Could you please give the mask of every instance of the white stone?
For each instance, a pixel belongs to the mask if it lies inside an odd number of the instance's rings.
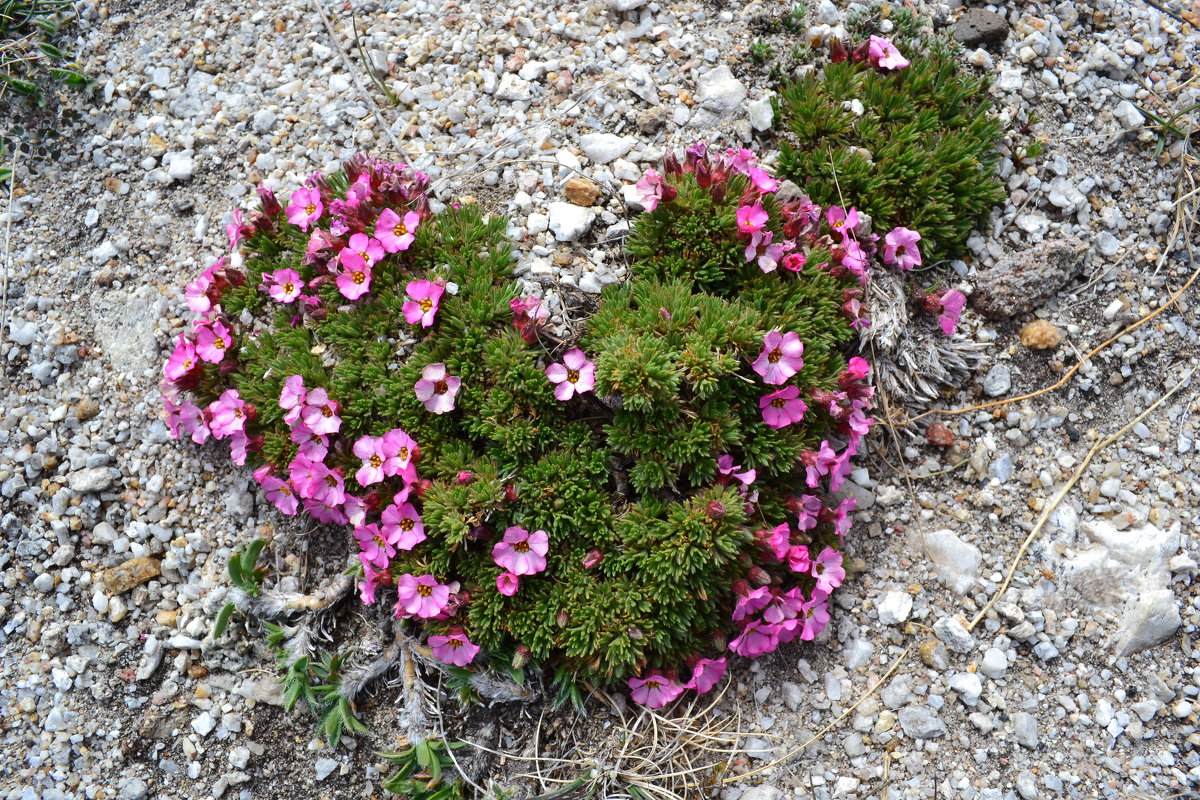
[[[549,204],[549,215],[548,220],[549,228],[555,235],[556,241],[577,241],[590,227],[595,216],[589,209],[564,202],[556,201]]]
[[[977,673],[967,672],[955,674],[948,683],[952,689],[957,692],[961,701],[968,706],[974,707],[982,695],[982,682]]]
[[[607,7],[611,10],[622,12],[640,8],[646,4],[647,0],[606,0]]]
[[[761,97],[747,104],[747,114],[752,128],[758,131],[765,131],[771,128],[773,121],[772,92],[768,92]]]
[[[198,734],[203,737],[207,737],[216,727],[216,721],[208,711],[204,712],[191,721],[191,728]]]
[[[1015,69],[1001,70],[995,85],[1000,91],[1011,92],[1019,90],[1022,85],[1022,71]]]
[[[998,648],[992,647],[985,651],[984,655],[979,664],[979,670],[986,676],[992,679],[998,679],[1003,677],[1008,667],[1008,662],[1006,653]]]
[[[498,86],[495,91],[495,97],[500,100],[517,101],[525,101],[532,98],[532,84],[513,73],[505,73],[501,78]]]
[[[739,118],[743,115],[743,105],[747,96],[747,90],[744,84],[733,75],[728,66],[722,65],[705,73],[698,78],[696,92],[697,109],[691,119],[692,126],[708,126]]]
[[[842,776],[836,779],[833,795],[833,797],[857,797],[860,783],[859,779],[848,776]]]
[[[885,593],[883,597],[877,604],[878,619],[882,624],[889,625],[896,624],[907,620],[911,611],[913,603],[912,595],[900,590],[892,590]]]
[[[975,546],[964,542],[951,530],[945,529],[923,535],[923,548],[927,557],[936,566],[939,578],[955,593],[963,595],[973,587],[980,573],[981,553]]]
[[[840,20],[840,13],[836,5],[830,0],[821,0],[813,13],[812,19],[817,24],[836,25]]]
[[[578,287],[582,291],[591,294],[600,294],[602,290],[603,286],[595,272],[586,272],[580,277]]]
[[[970,652],[974,647],[975,643],[972,635],[957,619],[950,617],[944,617],[937,620],[933,627],[935,635],[945,643],[950,650],[962,653]]]
[[[634,138],[605,133],[593,133],[580,136],[580,147],[591,161],[596,164],[606,164],[625,155],[632,149],[636,142]]]
[[[274,127],[277,121],[277,116],[275,112],[267,108],[263,108],[256,112],[252,120],[252,130],[257,134],[264,135],[270,132]]]
[[[1172,636],[1182,623],[1175,595],[1170,589],[1159,589],[1130,596],[1121,617],[1114,643],[1118,656],[1127,656],[1158,644]]]
[[[176,154],[171,161],[167,171],[170,178],[176,181],[182,181],[190,179],[194,173],[194,161],[191,156]]]
[[[1134,104],[1127,100],[1122,100],[1113,111],[1113,116],[1121,125],[1123,129],[1127,132],[1133,131],[1141,127],[1144,123],[1144,117]]]
[[[642,64],[633,64],[626,69],[625,78],[626,89],[646,102],[652,105],[657,105],[659,100],[658,90],[647,67]]]
[[[540,233],[549,229],[549,217],[545,214],[535,212],[528,215],[526,227],[529,233],[534,234]]]
[[[752,787],[746,790],[740,795],[739,800],[781,800],[782,794],[779,789],[768,784],[761,785]]]
[[[623,181],[636,182],[641,178],[641,171],[636,164],[624,159],[616,159],[610,166],[615,177]]]

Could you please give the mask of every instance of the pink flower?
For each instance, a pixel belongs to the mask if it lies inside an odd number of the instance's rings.
[[[380,569],[385,569],[396,552],[394,544],[380,529],[378,524],[355,527],[354,535],[362,551],[361,555],[365,564],[369,563]]]
[[[807,261],[806,256],[797,252],[793,252],[784,256],[782,262],[782,266],[790,271],[797,272],[802,270]]]
[[[775,270],[786,252],[793,245],[789,242],[772,243],[773,233],[769,231],[757,231],[751,234],[751,242],[745,247],[744,254],[747,262],[757,260],[758,265],[762,272],[769,273]]]
[[[806,465],[806,482],[809,488],[817,488],[821,476],[828,475],[830,470],[837,462],[837,455],[827,440],[823,440],[818,451],[808,450],[801,454],[801,461]]]
[[[281,394],[279,404],[280,408],[288,412],[284,417],[284,421],[290,425],[294,425],[299,418],[306,399],[306,391],[301,375],[292,375],[285,382]]]
[[[837,206],[831,206],[826,209],[826,219],[832,229],[841,235],[844,240],[850,238],[860,222],[857,210],[852,207],[848,211]]]
[[[760,398],[759,404],[764,422],[770,427],[777,430],[790,424],[798,422],[802,419],[807,410],[807,405],[799,398],[799,389],[795,386],[786,386],[774,392]]]
[[[215,270],[224,266],[222,258],[185,287],[185,299],[189,309],[198,314],[206,314],[213,306],[212,300],[209,296],[208,292],[213,283],[213,274]]]
[[[752,620],[742,630],[739,636],[728,644],[730,650],[741,656],[752,658],[774,651],[778,645],[775,627],[758,620]]]
[[[241,209],[236,209],[232,212],[230,222],[227,224],[225,229],[231,251],[236,249],[240,241],[245,238],[245,231],[243,217],[243,213]]]
[[[683,684],[684,688],[693,689],[699,694],[707,693],[720,681],[726,670],[726,660],[723,656],[716,659],[710,659],[702,658],[693,666],[692,677],[687,683]]]
[[[418,400],[424,403],[426,408],[432,413],[439,414],[447,413],[455,408],[455,398],[461,386],[461,380],[457,377],[448,375],[444,362],[426,365],[422,372],[422,378],[415,383],[414,388]]]
[[[324,388],[317,388],[307,392],[306,401],[301,413],[301,418],[312,433],[324,435],[336,433],[340,430],[342,420],[339,415],[340,406],[337,402],[330,399]]]
[[[299,298],[305,285],[298,272],[291,269],[281,269],[269,274],[264,274],[263,281],[267,288],[268,293],[272,298],[281,303],[290,303]]]
[[[178,408],[178,425],[180,430],[189,435],[192,441],[197,444],[201,444],[208,440],[210,432],[201,409],[190,401],[184,401]]]
[[[653,212],[660,202],[670,202],[677,195],[677,189],[664,181],[662,177],[652,169],[648,169],[644,176],[634,185],[639,195],[639,201],[646,212]]]
[[[323,504],[336,507],[343,504],[346,496],[343,476],[338,470],[329,468],[321,462],[311,466],[311,478],[308,490],[308,496]]]
[[[389,253],[394,253],[408,249],[416,238],[414,232],[421,220],[420,214],[414,211],[408,211],[402,219],[393,209],[385,209],[380,215],[376,223],[375,234],[383,248]]]
[[[774,385],[783,384],[804,367],[803,357],[804,345],[795,331],[781,334],[777,331],[772,331],[764,337],[762,351],[751,367],[763,378],[765,383]]]
[[[954,335],[961,312],[966,302],[966,296],[958,290],[949,290],[940,297],[942,309],[938,319],[941,328],[946,336]]]
[[[306,512],[318,521],[324,524],[328,524],[339,525],[346,524],[347,518],[341,510],[335,506],[323,503],[310,498],[304,500],[304,507]]]
[[[418,577],[405,573],[397,579],[398,600],[395,607],[396,616],[414,616],[424,618],[436,617],[448,605],[450,592],[449,586],[440,584],[429,574]]]
[[[828,593],[816,589],[813,593],[811,599],[803,605],[800,614],[803,621],[803,628],[800,638],[805,641],[812,641],[826,626],[830,618],[827,603]]]
[[[505,596],[512,596],[518,591],[520,580],[518,576],[512,572],[506,571],[498,575],[495,582],[498,592]]]
[[[673,681],[657,673],[644,678],[631,678],[626,682],[631,690],[631,699],[636,703],[655,709],[661,708],[675,699],[684,691],[684,687]]]
[[[764,608],[771,602],[770,590],[766,587],[759,587],[739,596],[732,614],[731,619],[736,622],[744,619]]]
[[[868,53],[868,61],[874,68],[886,70],[897,70],[907,67],[910,63],[889,40],[876,36],[871,36],[869,40]]]
[[[799,502],[797,528],[802,531],[811,530],[817,525],[819,516],[824,507],[820,497],[806,494],[801,496]]]
[[[356,480],[364,487],[383,481],[387,475],[384,468],[384,464],[386,459],[383,450],[383,439],[365,435],[356,441],[352,449],[353,454],[362,460],[362,464],[356,473]]]
[[[461,628],[455,628],[448,636],[438,635],[431,635],[428,640],[434,656],[443,662],[455,666],[464,667],[471,663],[480,650],[480,647],[471,643]]]
[[[376,571],[371,563],[367,558],[365,553],[360,553],[359,557],[364,571],[364,577],[359,586],[360,598],[364,605],[373,605],[376,599],[376,590],[380,582],[379,578],[387,574],[383,571]]]
[[[750,167],[746,173],[755,189],[765,194],[776,192],[780,186],[779,182],[772,177],[762,169],[755,167]]]
[[[385,433],[382,439],[382,452],[385,459],[383,465],[384,474],[388,476],[403,474],[406,483],[416,479],[415,470],[412,471],[411,480],[409,474],[412,460],[417,449],[417,442],[402,429],[397,428]]]
[[[851,459],[857,452],[857,443],[853,440],[842,452],[832,464],[829,472],[830,482],[830,491],[837,492],[848,477],[852,469]]]
[[[796,573],[804,574],[810,572],[812,563],[810,552],[806,545],[794,545],[788,552],[786,560],[791,570]]]
[[[718,471],[720,475],[717,482],[723,485],[728,485],[730,476],[740,482],[746,487],[753,483],[756,478],[756,470],[750,469],[743,472],[738,472],[740,465],[734,465],[732,456],[729,454],[724,454],[717,459]]]
[[[238,390],[230,389],[221,394],[218,400],[212,402],[208,407],[211,432],[216,439],[222,439],[236,432],[244,431],[246,421],[245,404],[240,398]]]
[[[345,270],[369,270],[374,264],[385,256],[385,252],[380,242],[374,238],[362,233],[356,233],[351,236],[346,247],[339,252],[338,259]]]
[[[366,524],[366,516],[368,509],[366,502],[362,498],[346,493],[341,509],[346,516],[349,523],[354,526],[361,526]]]
[[[777,559],[784,560],[791,546],[790,541],[791,532],[790,527],[787,523],[782,523],[770,531],[766,542]]]
[[[547,378],[556,385],[554,391],[555,397],[560,401],[570,400],[575,394],[591,391],[595,384],[595,367],[594,362],[589,361],[583,351],[577,348],[566,352],[563,357],[563,363],[551,364],[546,370]]]
[[[196,327],[196,351],[200,358],[211,363],[217,363],[221,362],[232,344],[232,333],[220,320],[209,323],[198,323]]]
[[[394,502],[387,507],[381,515],[382,529],[389,539],[396,545],[398,549],[408,551],[427,538],[424,529],[420,516],[412,504],[405,502],[398,503]]]
[[[835,531],[839,538],[839,542],[844,542],[845,535],[849,530],[853,521],[851,515],[856,508],[857,500],[854,496],[844,498],[834,512],[834,520]]]
[[[495,543],[492,553],[494,563],[517,576],[534,575],[546,569],[549,542],[547,532],[538,529],[532,533],[518,526],[511,526],[506,530],[502,541]]]
[[[348,299],[353,300],[358,299],[369,291],[372,274],[370,266],[356,266],[347,268],[335,278],[335,283],[340,293]]]
[[[310,225],[319,219],[323,213],[324,209],[319,190],[315,188],[302,188],[297,190],[292,194],[289,205],[286,210],[286,216],[289,223],[299,226],[302,231],[307,232]]]
[[[743,233],[750,233],[761,231],[769,220],[768,212],[759,204],[751,206],[740,206],[735,214],[739,231]],[[747,257],[747,261],[752,260]]]
[[[816,580],[816,589],[827,594],[831,593],[835,589],[845,580],[846,573],[842,565],[843,559],[840,552],[827,545],[812,563],[811,574]]]
[[[920,234],[914,230],[898,226],[884,236],[883,260],[885,264],[894,265],[903,270],[909,270],[922,264],[922,259],[917,244],[921,239]]]
[[[406,321],[410,324],[421,323],[422,327],[431,327],[440,305],[439,301],[445,291],[444,287],[426,280],[417,280],[408,282],[406,289],[406,293],[410,300],[404,303],[402,308]]]
[[[192,372],[199,364],[195,347],[181,332],[177,340],[176,345],[171,355],[164,365],[164,374],[170,381],[177,381]]]
[[[849,359],[846,370],[843,370],[840,377],[844,377],[847,382],[862,381],[866,379],[869,375],[871,370],[870,364],[863,358],[858,356],[854,356]]]
[[[289,437],[292,442],[299,445],[298,454],[312,461],[318,462],[323,461],[328,453],[329,440],[327,435],[313,433],[302,420],[297,420],[290,431]]]

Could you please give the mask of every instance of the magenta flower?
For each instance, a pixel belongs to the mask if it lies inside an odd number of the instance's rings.
[[[789,248],[794,245],[789,242],[772,243],[773,233],[769,231],[757,231],[751,234],[751,242],[745,246],[744,254],[747,262],[756,260],[760,269],[765,273],[769,273],[775,270]]]
[[[894,265],[903,270],[909,270],[922,264],[922,258],[916,243],[922,239],[918,232],[904,227],[898,226],[884,236],[883,260],[885,264]]]
[[[386,457],[384,453],[383,438],[376,438],[365,435],[356,441],[352,449],[353,454],[362,460],[362,465],[357,471],[355,476],[360,485],[365,487],[383,481],[387,475],[384,468]]]
[[[761,231],[769,220],[768,212],[759,204],[751,206],[741,206],[737,209],[736,218],[739,232],[750,233]],[[752,260],[747,257],[747,261]]]
[[[943,294],[940,300],[942,309],[938,319],[941,328],[946,336],[950,336],[954,334],[962,311],[966,302],[966,296],[958,290],[949,290]]]
[[[677,195],[677,189],[664,181],[662,177],[652,169],[648,169],[644,176],[634,185],[639,195],[639,201],[646,212],[653,212],[660,202],[670,202]]]
[[[760,398],[759,404],[764,422],[770,427],[777,430],[790,424],[798,422],[803,418],[807,410],[807,405],[799,398],[799,389],[795,386],[786,386],[774,392]]]
[[[776,628],[759,620],[752,620],[742,630],[739,636],[732,640],[729,644],[729,649],[738,655],[753,658],[774,651],[778,645]]]
[[[845,535],[849,530],[852,525],[853,520],[851,516],[856,507],[857,500],[854,496],[844,498],[834,512],[834,526],[840,542],[844,542]]]
[[[272,298],[281,303],[290,303],[299,298],[305,285],[298,272],[291,269],[281,269],[271,273],[264,273],[263,282],[267,289],[268,293]]]
[[[845,580],[846,573],[842,565],[843,559],[840,552],[827,545],[812,563],[811,574],[816,580],[816,589],[829,594]]]
[[[876,36],[871,36],[868,45],[868,61],[874,68],[886,70],[897,70],[907,67],[910,63],[889,40]]]
[[[379,524],[357,526],[354,531],[354,535],[362,551],[360,555],[365,563],[369,563],[379,569],[385,569],[396,552],[394,545],[380,529]]]
[[[839,490],[852,471],[851,459],[857,452],[857,440],[852,438],[848,445],[831,465],[829,473],[830,481],[830,491],[835,492]]]
[[[185,299],[189,309],[198,314],[206,314],[213,306],[212,299],[209,295],[209,290],[213,283],[213,275],[216,270],[224,267],[223,257],[215,264],[206,270],[192,282],[185,287]]]
[[[232,333],[220,320],[209,323],[197,323],[196,330],[196,351],[200,358],[211,363],[217,363],[221,362],[232,344]]]
[[[806,545],[794,545],[788,552],[786,560],[791,570],[796,573],[801,574],[806,574],[811,571],[812,563],[810,551]]]
[[[765,383],[774,385],[783,384],[804,367],[803,357],[804,345],[795,331],[782,334],[777,331],[772,331],[764,337],[762,351],[751,367],[763,378]]]
[[[171,414],[171,407],[167,406],[169,415],[173,417],[177,432],[181,431],[189,436],[194,443],[202,444],[208,439],[210,432],[204,417],[203,410],[190,401],[185,400],[181,405],[175,407],[175,414]],[[163,402],[168,402],[166,397]]]
[[[361,526],[366,524],[366,515],[368,510],[366,502],[362,498],[346,493],[344,501],[341,506],[341,509],[346,516],[349,523],[354,526]]]
[[[844,376],[847,381],[863,381],[869,376],[871,368],[869,363],[863,358],[858,356],[854,356],[849,359],[846,370],[842,371],[840,378]]]
[[[730,478],[736,479],[746,487],[753,483],[756,478],[756,469],[750,469],[739,473],[740,465],[734,465],[732,455],[724,454],[717,459],[717,465],[719,474],[718,483],[722,485],[728,485]]]
[[[799,499],[797,512],[798,516],[797,523],[797,528],[802,531],[811,530],[817,525],[820,514],[824,507],[821,498],[815,495],[804,494]]]
[[[806,468],[806,482],[809,488],[817,488],[820,477],[829,474],[830,470],[838,460],[837,455],[827,440],[823,440],[818,451],[806,450],[801,455],[801,460]]]
[[[384,249],[379,241],[362,233],[356,233],[350,237],[347,246],[339,252],[338,259],[345,270],[368,270],[373,267],[375,263],[385,257]]]
[[[393,502],[381,514],[382,529],[389,539],[396,545],[398,549],[408,551],[427,538],[424,529],[420,516],[413,505],[407,502],[397,503]]]
[[[344,503],[346,495],[343,476],[339,470],[329,468],[321,462],[311,466],[311,479],[309,485],[309,497],[320,503],[335,507],[340,506]]]
[[[449,636],[437,635],[431,635],[428,640],[434,656],[443,662],[458,667],[465,667],[471,663],[480,650],[480,647],[471,643],[460,627],[451,630]]]
[[[398,600],[395,607],[395,616],[413,616],[423,618],[430,618],[439,615],[449,602],[450,591],[449,586],[440,584],[429,574],[418,577],[405,573],[397,579]]]
[[[244,431],[246,421],[245,404],[240,398],[238,390],[230,389],[221,394],[218,400],[211,402],[208,408],[211,432],[216,439],[222,439],[236,432]]]
[[[791,546],[790,540],[791,532],[790,526],[786,523],[782,523],[770,531],[766,543],[770,548],[775,557],[781,561],[785,559]]]
[[[304,500],[304,511],[318,521],[324,524],[341,525],[346,524],[347,520],[346,516],[338,507],[322,503],[310,498]]]
[[[284,417],[284,421],[292,426],[299,419],[305,402],[307,393],[301,375],[293,375],[285,380],[279,402],[280,408],[288,412]]]
[[[759,587],[739,596],[731,617],[734,622],[740,621],[756,613],[767,606],[771,600],[771,595],[768,587]]]
[[[305,404],[301,412],[301,419],[313,434],[332,434],[339,432],[342,420],[339,415],[340,406],[337,402],[330,399],[324,388],[316,388],[306,393]]]
[[[552,364],[545,370],[549,380],[556,385],[554,391],[555,397],[560,401],[570,400],[575,394],[591,391],[595,384],[595,364],[587,359],[582,350],[576,348],[566,352],[563,357],[563,363]]]
[[[519,588],[520,579],[517,575],[506,570],[498,575],[495,582],[498,592],[505,596],[511,596],[515,595]]]
[[[684,687],[673,681],[659,674],[652,674],[645,678],[628,678],[627,684],[631,690],[631,699],[636,703],[655,709],[661,708],[675,699],[684,691]]]
[[[830,618],[827,601],[828,593],[815,589],[811,598],[802,608],[801,615],[803,622],[803,628],[800,638],[804,641],[811,641],[826,627]]]
[[[174,350],[164,365],[164,374],[170,381],[177,381],[192,372],[199,364],[195,347],[182,333],[178,337]]]
[[[359,586],[360,599],[364,605],[374,605],[376,598],[376,590],[380,583],[380,578],[387,574],[383,571],[376,571],[371,563],[367,558],[365,553],[360,553],[359,557],[364,573],[364,577]]]
[[[807,258],[804,254],[797,252],[792,252],[784,256],[782,262],[782,266],[790,271],[796,272],[801,271],[807,262]]]
[[[320,218],[323,213],[324,209],[319,190],[315,188],[300,188],[293,193],[286,211],[287,220],[292,224],[297,225],[303,232],[308,232],[309,226]]]
[[[348,299],[353,300],[358,299],[369,291],[372,274],[369,266],[348,267],[335,278],[335,283],[341,294]]]
[[[850,238],[860,222],[857,210],[851,207],[848,211],[838,206],[831,206],[826,209],[826,219],[831,228],[845,239]]]
[[[412,466],[412,459],[416,456],[417,442],[403,430],[398,428],[385,433],[382,439],[382,450],[384,458],[383,468],[385,476],[393,476],[399,474],[403,475],[405,482],[410,483],[416,479],[415,470]]]
[[[327,435],[314,433],[306,426],[302,420],[297,420],[289,432],[289,437],[292,442],[299,445],[298,453],[309,460],[318,462],[323,461],[328,453],[329,440]]]
[[[494,562],[503,569],[520,576],[537,574],[546,568],[549,542],[547,532],[538,529],[532,533],[518,526],[511,526],[505,532],[503,540],[494,545],[492,553]]]
[[[835,245],[833,249],[839,265],[856,276],[861,284],[865,286],[868,280],[868,257],[859,243],[853,239],[847,239],[839,246]]]
[[[432,326],[436,314],[440,306],[440,299],[445,291],[444,287],[426,280],[417,280],[408,282],[406,289],[406,293],[410,300],[404,303],[402,308],[406,321],[410,324],[420,323],[425,328]]]
[[[780,186],[779,182],[763,170],[756,167],[749,167],[746,173],[755,189],[764,194],[773,193],[777,191]]]
[[[455,398],[461,386],[461,380],[457,377],[448,374],[444,363],[434,363],[426,366],[422,372],[422,378],[415,383],[414,388],[418,400],[424,403],[428,411],[437,414],[447,413],[455,408]]]
[[[421,220],[420,214],[414,211],[407,211],[402,219],[393,209],[385,209],[380,215],[376,223],[375,235],[382,246],[389,254],[409,249],[415,238],[414,232]]]
[[[711,690],[722,678],[726,670],[726,660],[723,656],[716,659],[701,658],[692,668],[692,677],[687,683],[683,684],[684,688],[695,690],[699,694],[703,694]]]
[[[230,249],[233,250],[237,248],[239,242],[245,238],[245,229],[243,217],[243,213],[241,209],[236,209],[232,212],[230,221],[225,228]]]

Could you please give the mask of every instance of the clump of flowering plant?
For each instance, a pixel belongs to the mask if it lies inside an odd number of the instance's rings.
[[[822,208],[803,195],[779,199],[780,186],[747,150],[711,153],[700,143],[638,183],[648,207],[630,235],[633,280],[607,290],[581,337],[566,342],[544,335],[548,312],[536,298],[521,297],[511,277],[505,222],[467,206],[431,212],[425,176],[410,167],[356,157],[335,175],[313,175],[284,205],[264,190],[262,210],[232,218],[228,231],[231,250],[186,293],[198,317],[166,360],[163,392],[168,424],[176,438],[228,440],[233,460],[253,465],[264,495],[284,515],[304,514],[343,529],[361,600],[426,632],[432,655],[457,669],[554,664],[566,674],[610,683],[629,679],[636,700],[658,706],[688,691],[707,692],[721,679],[730,655],[758,656],[791,639],[813,639],[828,620],[827,598],[845,576],[840,549],[854,504],[834,498],[871,423],[867,363],[841,353],[868,312],[845,298],[866,284],[880,257],[878,239],[858,223],[855,208]]]

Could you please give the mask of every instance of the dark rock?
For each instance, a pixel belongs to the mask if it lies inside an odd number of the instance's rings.
[[[955,40],[966,47],[995,46],[1003,43],[1008,34],[1008,24],[1002,15],[984,9],[974,8],[966,11],[955,24],[952,35]]]
[[[1031,312],[1078,274],[1082,266],[1088,248],[1080,239],[1072,238],[1046,241],[1028,249],[1007,257],[994,267],[980,273],[970,300],[972,307],[988,319],[999,320]]]

